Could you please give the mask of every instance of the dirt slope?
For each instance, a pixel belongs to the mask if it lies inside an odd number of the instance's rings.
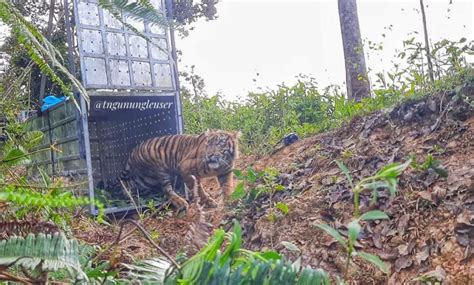
[[[253,249],[270,248],[285,251],[280,241],[290,241],[302,249],[302,259],[304,264],[323,268],[333,273],[342,274],[345,263],[344,255],[335,241],[313,226],[314,223],[324,222],[338,228],[343,235],[348,233],[344,225],[351,221],[353,209],[350,188],[343,174],[334,162],[335,158],[344,161],[355,180],[372,175],[383,166],[392,162],[403,162],[413,153],[419,161],[423,161],[429,153],[442,162],[442,167],[448,171],[448,178],[442,178],[433,171],[417,171],[410,169],[400,178],[397,198],[392,200],[387,193],[382,193],[376,207],[390,215],[390,221],[366,224],[359,240],[359,248],[378,255],[392,265],[392,275],[388,278],[362,262],[355,263],[349,279],[360,284],[400,284],[428,272],[442,276],[448,284],[474,284],[474,110],[459,95],[472,101],[474,97],[474,85],[470,85],[452,94],[443,94],[402,104],[390,112],[380,112],[364,118],[357,118],[339,130],[318,135],[285,148],[275,155],[252,162],[252,158],[244,159],[240,166],[252,166],[259,170],[271,166],[278,168],[282,174],[281,181],[288,189],[277,196],[277,200],[281,200],[289,205],[290,211],[288,215],[279,217],[275,223],[269,222],[265,214],[268,207],[268,199],[259,199],[245,214],[236,216],[231,213],[227,219],[238,218],[246,229],[247,245]],[[362,211],[369,209],[370,193],[363,197]]]
[[[287,215],[279,215],[274,223],[267,219],[269,204],[268,197],[263,196],[246,206],[235,204],[225,207],[221,204],[219,208],[206,210],[205,219],[215,227],[222,226],[230,229],[232,219],[238,219],[243,227],[247,247],[254,250],[273,249],[283,252],[294,260],[298,257],[285,249],[280,242],[285,241],[292,242],[302,250],[302,264],[326,269],[332,274],[342,276],[345,260],[343,252],[334,240],[312,225],[323,221],[338,229],[342,235],[348,235],[345,226],[352,218],[352,196],[348,182],[333,160],[340,159],[348,166],[355,181],[374,174],[383,166],[392,162],[405,162],[411,153],[421,162],[430,154],[442,162],[441,166],[448,171],[448,178],[443,178],[433,171],[417,171],[409,168],[400,178],[397,196],[392,200],[385,191],[380,192],[375,208],[385,211],[390,217],[389,221],[365,223],[357,245],[359,249],[378,255],[391,265],[391,276],[386,276],[364,262],[356,261],[348,274],[352,284],[403,284],[422,274],[434,274],[449,284],[474,284],[474,109],[466,100],[474,102],[474,81],[450,94],[442,94],[404,103],[394,109],[355,119],[340,129],[302,140],[283,149],[271,156],[262,158],[243,157],[236,168],[243,169],[250,166],[260,170],[269,167],[276,167],[281,173],[279,183],[285,186],[286,190],[280,192],[272,199],[288,204],[290,210]],[[144,225],[151,233],[157,233],[160,245],[171,254],[190,248],[187,234],[194,218],[188,216],[183,218],[164,213],[160,218],[148,219]],[[120,244],[119,254],[124,259],[149,256],[155,254],[144,241],[137,235]],[[75,231],[79,237],[91,243],[107,244],[115,238],[118,228],[95,228],[96,232],[84,231],[89,225],[79,224]],[[209,180],[204,186],[221,203],[215,180]],[[369,210],[370,192],[361,197],[362,212]]]

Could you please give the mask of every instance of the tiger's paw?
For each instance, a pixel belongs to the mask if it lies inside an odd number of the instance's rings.
[[[183,211],[187,212],[189,208],[189,205],[187,201],[181,197],[177,195],[173,195],[170,199],[171,203],[177,208],[178,212]]]

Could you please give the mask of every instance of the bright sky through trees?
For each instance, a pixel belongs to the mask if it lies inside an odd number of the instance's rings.
[[[197,74],[203,77],[210,95],[220,91],[229,99],[234,99],[260,87],[272,87],[283,82],[291,84],[298,73],[315,77],[322,87],[332,84],[342,84],[345,79],[343,54],[336,0],[315,0],[311,1],[281,0],[222,0],[218,7],[219,19],[209,22],[199,22],[187,38],[178,41],[177,46],[183,53],[180,69],[185,70],[187,65],[195,65]],[[378,43],[383,43],[383,51],[376,52],[365,49],[371,54],[366,58],[368,66],[371,70],[372,80],[375,72],[390,70],[393,65],[391,61],[395,55],[395,49],[402,49],[402,41],[414,35],[422,43],[422,24],[418,0],[358,0],[359,17],[363,39]],[[473,27],[474,3],[469,0],[453,0],[451,5],[449,0],[425,0],[429,35],[432,43],[445,38],[452,40],[458,40],[463,37],[472,40],[474,31]],[[411,34],[415,30],[419,34]]]

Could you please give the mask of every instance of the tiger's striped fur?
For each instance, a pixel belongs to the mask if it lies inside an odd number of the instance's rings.
[[[198,185],[198,193],[202,202],[213,208],[217,205],[204,191],[200,183],[200,178],[217,176],[224,198],[228,197],[233,189],[233,172],[234,162],[238,155],[238,138],[241,133],[234,133],[217,130],[213,130],[197,135],[170,135],[152,138],[144,141],[133,149],[127,162],[125,169],[120,175],[120,179],[128,189],[138,189],[146,192],[163,190],[174,205],[179,209],[188,208],[188,202],[173,191],[173,184],[177,176],[181,177],[189,190],[194,188],[194,176]]]

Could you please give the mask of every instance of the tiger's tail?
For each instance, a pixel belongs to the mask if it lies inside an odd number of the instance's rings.
[[[128,164],[127,164],[124,170],[122,170],[120,174],[114,178],[108,180],[106,184],[105,185],[105,189],[109,192],[119,196],[120,197],[124,196],[123,198],[127,197],[123,195],[127,193],[125,193],[124,184],[126,188],[128,186],[131,179],[131,172],[129,167]]]

